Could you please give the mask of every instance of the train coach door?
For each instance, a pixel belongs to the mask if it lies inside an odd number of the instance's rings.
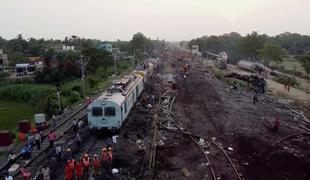
[[[123,118],[123,105],[119,106],[121,107],[121,114],[120,112],[121,116],[121,119],[120,120],[122,124]]]

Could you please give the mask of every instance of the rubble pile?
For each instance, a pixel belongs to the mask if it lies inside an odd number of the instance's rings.
[[[267,83],[263,77],[259,77],[256,75],[241,75],[236,73],[233,73],[229,74],[223,76],[226,78],[233,78],[248,82],[251,86],[251,90],[252,90],[257,93],[265,93],[266,91],[266,87]]]

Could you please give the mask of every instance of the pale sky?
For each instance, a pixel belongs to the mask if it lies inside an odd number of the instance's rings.
[[[105,40],[129,40],[135,32],[141,32],[149,37],[169,40],[173,41],[180,40],[188,40],[205,35],[216,35],[235,31],[244,35],[253,31],[253,30],[270,35],[274,35],[287,31],[310,35],[310,0],[0,0],[0,36],[10,39],[21,33],[26,38],[32,37],[39,38],[59,38],[63,39],[66,36],[76,35],[81,37]]]

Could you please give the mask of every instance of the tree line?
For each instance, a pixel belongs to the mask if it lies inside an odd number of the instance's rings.
[[[139,32],[133,35],[131,41],[121,41],[119,40],[110,42],[106,41],[102,41],[95,39],[86,39],[73,35],[70,37],[66,37],[62,40],[58,39],[38,39],[32,38],[26,39],[20,34],[15,38],[7,40],[0,37],[0,49],[3,49],[8,55],[10,65],[13,70],[15,63],[23,63],[27,62],[27,57],[38,56],[44,60],[45,67],[42,72],[36,72],[35,81],[41,83],[48,83],[55,82],[60,80],[65,81],[77,78],[80,76],[80,69],[77,61],[80,57],[82,55],[90,57],[90,61],[86,69],[86,73],[93,74],[100,68],[105,70],[109,67],[113,65],[113,58],[110,53],[97,48],[100,43],[110,43],[113,47],[118,48],[123,52],[127,52],[128,55],[135,55],[137,59],[142,59],[145,52],[150,52],[155,49],[160,47],[161,42],[157,40],[152,40]],[[55,46],[62,46],[60,45],[75,46],[75,51],[55,51]],[[57,67],[51,66],[47,66],[55,59],[57,60],[58,65]]]
[[[270,65],[270,62],[278,63],[282,62],[285,55],[293,55],[297,57],[300,61],[304,67],[305,71],[309,74],[310,72],[309,68],[310,60],[310,36],[306,35],[301,35],[297,33],[292,33],[288,32],[284,33],[274,36],[269,36],[265,34],[258,34],[257,32],[253,32],[242,37],[239,33],[235,32],[230,33],[217,36],[205,36],[198,38],[193,39],[188,43],[188,47],[191,47],[193,45],[199,45],[200,52],[209,51],[216,53],[223,51],[227,53],[229,58],[228,61],[233,64],[241,59],[245,59],[255,61],[260,61],[266,65]],[[184,45],[185,42],[181,42],[180,45]]]

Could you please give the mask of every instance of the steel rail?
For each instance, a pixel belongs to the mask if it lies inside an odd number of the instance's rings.
[[[52,131],[54,131],[64,124],[66,122],[71,119],[81,111],[87,107],[87,105],[82,106],[79,110],[78,108],[78,110],[71,114],[58,124],[58,125],[51,129],[47,131],[48,132],[44,134],[41,138],[42,139],[46,138],[48,134]],[[9,164],[8,162],[0,168],[0,172],[6,169]],[[19,152],[17,155],[16,160],[20,159],[22,156],[23,155]]]
[[[241,178],[236,168],[231,159],[225,151],[214,141],[206,137],[200,136],[202,135],[197,135],[191,132],[186,132],[182,126],[176,123],[172,117],[171,118],[172,111],[171,113],[172,106],[175,101],[175,97],[174,97],[171,103],[169,108],[170,112],[168,112],[167,117],[167,118],[171,120],[175,125],[178,130],[173,130],[163,125],[159,122],[154,119],[155,122],[159,124],[159,126],[164,127],[164,129],[178,133],[180,133],[188,136],[193,140],[192,138],[194,137],[203,139],[211,143],[221,151],[225,156],[228,161],[231,165],[238,180],[241,180]],[[213,176],[214,171],[210,162],[210,167],[212,174],[213,178],[216,176]],[[197,143],[195,140],[194,142],[197,144]],[[201,146],[198,147],[201,148]],[[205,156],[205,153],[204,154]]]
[[[69,124],[69,120],[73,119],[76,116],[82,111],[86,108],[87,108],[88,104],[85,104],[77,110],[73,113],[72,113],[62,121],[56,126],[48,131],[45,135],[43,135],[42,139],[46,138],[50,132],[55,131],[59,129],[64,126],[68,121]],[[13,173],[13,177],[17,177],[20,174],[21,168],[25,168],[29,166],[44,153],[49,150],[49,146],[45,146],[40,152],[30,159],[30,161],[26,163],[23,167],[19,167],[19,169]],[[69,132],[69,131],[72,127],[72,125],[68,125],[70,126],[64,129],[63,132],[61,136],[60,136],[55,140],[57,141],[63,137],[62,135]],[[87,112],[86,114],[83,114],[82,117],[79,118],[79,120],[83,119],[87,116]],[[97,96],[95,98],[91,100],[91,102],[95,100]],[[21,152],[18,157],[21,158]]]
[[[42,149],[38,154],[31,159],[30,160],[30,161],[26,163],[23,167],[20,167],[15,173],[14,171],[13,177],[14,177],[18,176],[21,170],[21,168],[25,168],[29,166],[44,153],[48,151],[51,148],[48,145]],[[63,131],[63,134],[65,134],[69,132],[72,127],[72,125],[68,127]],[[56,139],[56,141],[57,141],[62,138],[63,138],[62,134],[60,137],[59,135]],[[87,115],[85,115],[80,118],[81,119],[82,119]],[[60,127],[62,126],[58,126],[57,130]],[[62,124],[64,124],[63,122]]]
[[[301,135],[310,135],[310,133],[308,132],[301,132],[297,133],[294,133],[286,136],[282,138],[277,141],[272,145],[273,147],[285,140],[289,138],[290,138]]]

